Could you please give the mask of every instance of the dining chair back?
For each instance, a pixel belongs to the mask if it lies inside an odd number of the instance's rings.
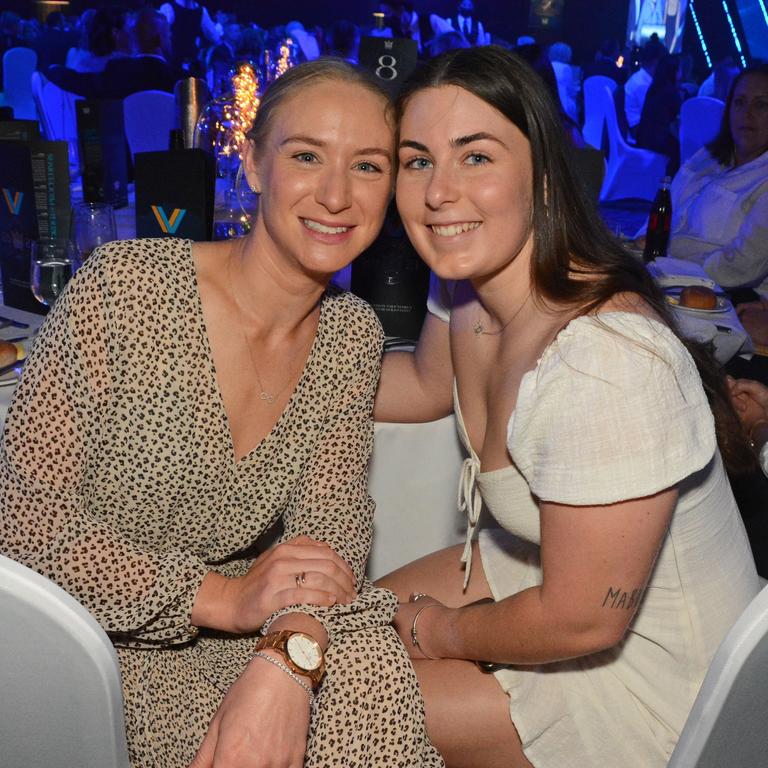
[[[582,184],[589,198],[597,205],[606,171],[606,163],[603,151],[590,146],[582,148],[574,149],[572,153],[572,164],[575,174]]]
[[[721,125],[725,104],[718,99],[707,97],[694,97],[683,102],[680,112],[680,158],[683,163],[703,146],[714,139],[718,133]]]
[[[137,92],[126,97],[123,102],[125,132],[132,156],[139,152],[168,150],[170,131],[176,127],[177,120],[174,95],[163,91],[150,90]]]
[[[602,94],[605,87],[609,88],[613,94],[617,86],[616,81],[606,76],[596,75],[585,79],[583,83],[584,113],[584,123],[582,129],[582,134],[586,142],[595,148],[603,150],[607,148],[604,144],[605,106]]]
[[[129,768],[125,734],[119,666],[115,651],[106,634],[90,613],[65,591],[43,576],[0,554],[0,764],[5,768],[29,768],[36,765],[52,768]]]
[[[765,714],[768,709],[768,587],[764,586],[747,607],[720,644],[703,682],[667,768],[722,768],[726,766],[764,766],[768,760],[768,729],[765,722]]]
[[[605,86],[597,99],[603,110],[608,140],[608,153],[606,171],[600,195],[600,201],[604,202],[620,199],[639,199],[653,201],[661,180],[665,176],[668,160],[666,156],[649,150],[632,147],[625,141],[620,132],[613,94],[610,88]]]
[[[15,119],[38,119],[32,93],[31,77],[37,66],[38,55],[33,49],[25,47],[15,47],[7,50],[3,56],[3,105],[13,107]]]

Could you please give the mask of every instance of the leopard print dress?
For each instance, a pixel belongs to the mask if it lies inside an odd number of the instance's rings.
[[[274,428],[250,454],[236,462],[207,336],[189,241],[161,239],[119,242],[102,247],[70,283],[43,326],[10,408],[0,458],[0,551],[56,581],[91,611],[116,644],[121,665],[130,758],[135,768],[181,768],[191,761],[221,700],[250,660],[256,638],[199,632],[190,623],[191,606],[203,577],[212,568],[231,577],[246,572],[256,539],[279,520],[288,539],[302,533],[327,542],[354,568],[360,594],[354,603],[323,609],[301,606],[328,629],[327,675],[312,708],[306,765],[319,768],[378,766],[440,766],[443,762],[426,737],[422,699],[407,655],[391,625],[397,599],[363,578],[371,538],[373,504],[367,492],[366,473],[372,442],[371,408],[380,366],[381,330],[371,310],[352,295],[329,289],[323,297],[316,339],[295,392]]]

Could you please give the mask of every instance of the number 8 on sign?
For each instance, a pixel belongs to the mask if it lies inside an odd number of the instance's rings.
[[[390,81],[395,79],[399,76],[396,68],[397,60],[394,56],[388,55],[384,55],[378,58],[378,66],[375,71],[376,76],[381,79]]]

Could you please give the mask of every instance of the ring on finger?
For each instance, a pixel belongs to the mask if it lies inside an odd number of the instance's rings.
[[[305,584],[306,578],[306,572],[302,572],[295,575],[296,588],[301,588]]]

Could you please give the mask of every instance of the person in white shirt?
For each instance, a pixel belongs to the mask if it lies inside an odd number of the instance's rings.
[[[625,112],[629,129],[633,133],[640,121],[645,98],[652,82],[656,66],[666,53],[664,47],[658,44],[649,43],[641,50],[641,67],[627,81],[624,87],[625,97]]]
[[[550,47],[548,53],[549,58],[556,77],[559,96],[564,110],[568,116],[577,122],[579,121],[578,110],[576,102],[579,89],[579,84],[575,77],[571,66],[572,50],[568,44],[561,42],[555,42]]]
[[[768,64],[759,64],[744,70],[735,80],[726,103],[725,116],[719,136],[687,161],[673,180],[671,189],[673,213],[669,255],[700,263],[709,276],[725,289],[751,288],[768,297],[768,141]]]
[[[485,32],[482,22],[476,17],[474,4],[473,0],[460,0],[457,10],[457,15],[453,18],[445,19],[435,14],[430,15],[430,23],[435,36],[453,30],[461,33],[471,45],[490,45],[491,38],[490,34]]]
[[[195,0],[171,0],[162,4],[159,10],[168,20],[173,38],[173,55],[177,62],[190,61],[196,58],[198,51],[198,40],[202,36],[214,44],[218,44],[222,35],[222,28],[212,20],[207,9]]]

